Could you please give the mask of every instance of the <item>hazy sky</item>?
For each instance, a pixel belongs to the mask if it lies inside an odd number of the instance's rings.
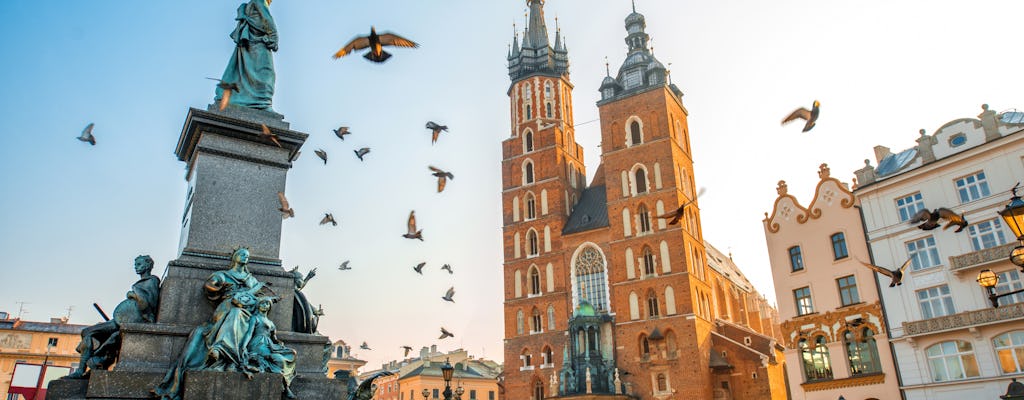
[[[423,346],[437,343],[442,351],[462,347],[477,355],[502,359],[502,253],[500,205],[500,141],[509,136],[506,56],[515,23],[522,29],[525,0],[374,1],[276,0],[271,8],[280,32],[275,106],[297,130],[312,134],[288,179],[288,196],[298,215],[284,222],[282,256],[285,266],[318,267],[321,274],[306,287],[307,296],[327,310],[320,332],[355,345],[367,340],[374,351],[355,350],[372,367],[401,356],[400,345]],[[697,185],[708,188],[700,202],[705,238],[724,252],[732,251],[735,261],[761,292],[774,299],[761,221],[772,206],[777,180],[786,178],[791,192],[806,205],[811,200],[819,163],[829,162],[833,175],[847,182],[879,144],[900,150],[914,145],[918,129],[934,130],[951,119],[976,116],[985,102],[998,111],[1023,106],[1019,23],[1024,1],[668,1],[638,0],[636,9],[645,15],[657,57],[672,70],[672,79],[686,94]],[[2,50],[0,102],[5,130],[0,166],[6,173],[0,205],[8,214],[1,226],[0,309],[17,314],[19,301],[26,301],[27,319],[46,320],[73,305],[72,322],[90,324],[100,321],[91,302],[112,310],[135,279],[130,265],[137,254],[151,254],[158,262],[157,275],[175,254],[185,193],[184,165],[172,155],[188,107],[205,107],[212,99],[215,84],[204,77],[220,77],[233,47],[229,35],[238,1],[185,0],[174,2],[132,1],[0,1]],[[626,54],[624,20],[631,7],[626,0],[550,0],[545,7],[552,36],[556,15],[569,50],[576,122],[597,119],[596,101],[607,55],[614,74]],[[357,55],[335,61],[330,56],[356,34],[366,34],[371,24],[421,43],[421,49],[396,49],[387,64],[372,65]],[[821,120],[809,135],[797,126],[779,127],[779,121],[793,109],[816,99],[822,102]],[[599,123],[577,127],[591,177],[598,164]],[[427,242],[419,243],[400,238],[409,209],[415,209]],[[456,177],[443,194],[434,194],[428,163],[453,171]],[[423,125],[429,119],[452,128],[432,147]],[[89,122],[95,122],[96,147],[73,139]],[[332,211],[341,224],[336,229],[316,225],[323,212]],[[342,143],[329,129],[348,124],[355,133]],[[350,150],[366,145],[374,149],[360,164]],[[457,304],[444,303],[439,297],[454,284]],[[458,335],[438,344],[440,324]],[[326,167],[311,152],[318,147],[330,152]],[[410,270],[419,261],[429,262],[422,278]],[[350,258],[353,271],[337,272],[337,263]],[[443,263],[453,264],[454,276],[438,270]]]

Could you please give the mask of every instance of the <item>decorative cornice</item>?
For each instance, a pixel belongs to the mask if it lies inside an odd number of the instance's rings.
[[[859,386],[863,386],[881,384],[885,382],[885,373],[878,373],[867,375],[857,376],[848,378],[811,382],[801,384],[805,392],[828,390]]]
[[[770,215],[766,213],[764,223],[765,221],[766,229],[771,233],[777,233],[780,229],[780,225],[775,220],[780,202],[785,199],[791,200],[797,211],[796,219],[798,223],[805,223],[810,217],[808,210],[802,206],[794,196],[788,194],[788,186],[784,180],[780,180],[778,183],[777,190],[779,196],[774,203],[772,211]]]
[[[855,197],[851,191],[847,189],[843,183],[837,179],[830,176],[830,170],[826,164],[822,163],[819,167],[818,173],[820,180],[816,187],[814,196],[808,208],[810,217],[814,219],[820,218],[822,214],[821,208],[817,206],[819,200],[822,187],[826,182],[833,182],[840,192],[837,194],[843,197],[839,200],[842,208],[849,208],[853,206],[855,202]]]
[[[1024,319],[1024,303],[1011,304],[997,308],[986,308],[978,310],[968,311],[946,316],[902,323],[905,335],[910,337],[958,329],[964,329],[1006,321]]]
[[[884,321],[881,317],[881,303],[877,301],[873,303],[863,303],[826,312],[822,314],[817,313],[801,316],[782,322],[780,328],[789,348],[796,349],[800,340],[805,339],[812,341],[819,336],[825,336],[827,343],[842,340],[842,334],[850,328],[847,318],[855,315],[861,318],[860,326],[871,328],[877,334],[885,333]],[[857,340],[861,339],[862,329],[854,330]],[[800,329],[804,326],[813,324],[816,328],[805,330]]]

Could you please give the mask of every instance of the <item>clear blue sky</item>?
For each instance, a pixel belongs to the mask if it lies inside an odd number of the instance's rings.
[[[275,107],[296,129],[312,134],[288,179],[288,195],[298,217],[284,222],[282,257],[286,266],[319,267],[320,274],[307,288],[308,297],[328,310],[320,331],[353,344],[368,341],[375,350],[356,353],[374,365],[401,356],[399,346],[435,344],[440,324],[458,335],[438,345],[444,350],[464,347],[474,354],[501,360],[502,314],[500,191],[500,141],[509,135],[506,57],[515,21],[522,30],[525,1],[376,1],[278,0],[270,7],[280,30]],[[698,185],[709,188],[701,203],[705,237],[722,250],[729,252],[762,293],[774,298],[761,224],[764,211],[770,211],[779,178],[805,203],[811,198],[818,164],[828,161],[834,175],[847,182],[879,143],[899,150],[913,145],[920,127],[930,132],[952,119],[977,115],[983,102],[998,110],[1023,107],[1019,22],[1024,6],[1020,1],[881,1],[847,2],[743,0],[724,2],[638,0],[638,11],[645,14],[657,57],[671,66],[673,81],[686,93]],[[0,103],[5,129],[0,165],[6,173],[0,205],[8,214],[1,226],[0,309],[17,313],[17,301],[28,301],[26,318],[44,320],[74,305],[73,322],[97,323],[92,301],[112,309],[135,279],[130,265],[137,254],[150,254],[158,261],[157,274],[175,254],[185,192],[184,167],[172,154],[188,107],[206,107],[215,89],[207,77],[220,77],[233,45],[228,36],[239,1],[190,0],[175,2],[112,1],[0,2],[2,49]],[[577,122],[597,118],[596,101],[607,55],[615,72],[625,55],[623,18],[631,11],[626,0],[549,0],[546,9],[552,35],[556,15],[569,48]],[[356,34],[366,34],[371,24],[420,42],[421,49],[395,49],[389,63],[374,66],[357,56],[335,61],[329,56]],[[778,124],[783,115],[816,99],[822,101],[822,119],[810,135]],[[597,167],[598,123],[577,128],[591,175]],[[422,244],[399,240],[408,211],[415,208],[428,242]],[[434,194],[428,163],[453,171],[456,177],[444,194]],[[423,125],[429,119],[452,127],[433,147]],[[89,122],[95,122],[96,147],[73,140]],[[326,210],[340,219],[338,229],[315,225]],[[330,132],[341,123],[356,133],[341,143]],[[360,165],[349,150],[365,145],[374,150]],[[450,285],[456,286],[456,305],[444,303],[439,298]],[[311,152],[318,147],[330,152],[326,168]],[[413,275],[412,265],[427,260],[426,276]],[[335,265],[351,258],[353,271],[338,272]],[[453,277],[437,269],[445,262],[454,265]]]

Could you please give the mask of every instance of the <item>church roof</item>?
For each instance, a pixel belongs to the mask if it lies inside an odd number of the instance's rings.
[[[591,230],[610,226],[608,216],[606,187],[603,185],[590,187],[584,190],[578,203],[576,204],[563,229],[562,234],[569,234]]]

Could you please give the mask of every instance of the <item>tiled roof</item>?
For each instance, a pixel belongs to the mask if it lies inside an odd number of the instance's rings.
[[[609,226],[606,189],[607,188],[603,185],[586,188],[582,193],[579,201],[574,208],[561,234],[569,234],[601,228]]]

